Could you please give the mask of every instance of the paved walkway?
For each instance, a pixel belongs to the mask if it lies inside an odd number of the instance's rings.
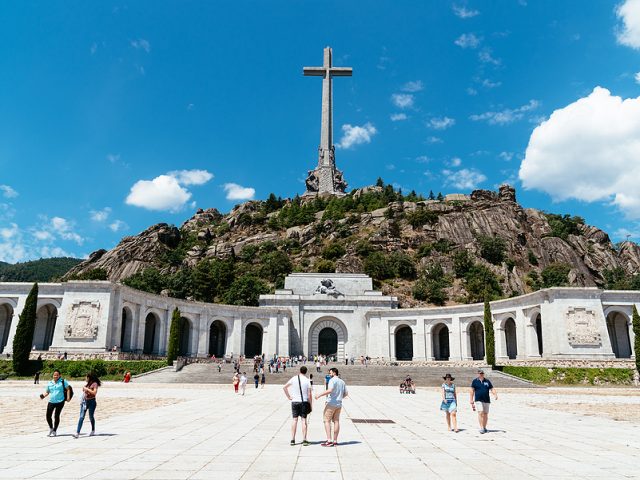
[[[614,391],[572,390],[546,392],[542,389],[502,391],[498,402],[493,404],[488,434],[478,434],[475,416],[463,400],[460,415],[461,433],[446,432],[442,415],[438,412],[439,394],[432,390],[419,390],[416,395],[400,395],[394,387],[353,387],[343,413],[341,446],[326,449],[318,444],[323,440],[320,407],[312,414],[310,432],[311,447],[289,446],[289,407],[279,386],[269,386],[263,390],[248,388],[245,398],[234,395],[230,387],[215,386],[105,383],[98,396],[98,437],[71,438],[77,416],[77,398],[65,408],[58,438],[47,438],[43,403],[36,397],[41,387],[19,382],[1,382],[0,387],[0,408],[19,398],[21,410],[3,414],[0,429],[0,478],[183,479],[312,479],[503,478],[640,478],[640,424],[586,415],[589,404],[615,404],[638,410],[640,406],[640,392],[636,389]],[[528,404],[579,405],[578,414],[536,408]],[[392,419],[392,424],[355,424],[353,418]],[[138,401],[141,410],[119,410],[118,404]],[[30,428],[11,430],[27,417]],[[165,402],[153,403],[158,395],[165,397]]]

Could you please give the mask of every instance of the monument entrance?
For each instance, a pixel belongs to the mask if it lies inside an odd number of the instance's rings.
[[[209,334],[209,348],[208,352],[210,356],[213,355],[218,358],[222,358],[225,354],[226,340],[226,327],[224,323],[218,320],[216,320],[211,324]]]
[[[338,334],[333,328],[327,327],[321,330],[318,337],[318,353],[322,355],[328,355],[333,356],[337,354],[338,346]]]
[[[413,334],[411,328],[408,326],[403,326],[398,329],[395,333],[395,343],[396,355],[395,353],[396,360],[405,361],[411,361],[413,358]]]
[[[249,358],[258,355],[262,355],[262,340],[263,330],[261,326],[255,323],[252,323],[246,326],[245,335],[244,355]]]

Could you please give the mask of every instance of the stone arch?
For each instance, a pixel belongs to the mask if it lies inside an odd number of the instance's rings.
[[[534,329],[536,338],[538,355],[543,356],[543,339],[542,318],[540,312],[536,312],[532,317],[531,323]]]
[[[178,352],[178,356],[189,356],[192,354],[191,349],[191,345],[192,335],[193,329],[191,320],[189,318],[182,316],[180,319],[180,336]]]
[[[144,320],[145,326],[144,330],[143,351],[144,354],[150,354],[157,353],[157,349],[159,332],[159,318],[155,312],[148,312]]]
[[[471,323],[468,328],[468,333],[470,344],[470,350],[471,356],[473,360],[483,360],[485,357],[485,348],[484,329],[483,325],[480,321],[476,320]]]
[[[247,357],[252,357],[262,354],[263,333],[264,331],[263,326],[257,322],[250,322],[245,326],[244,333],[244,345],[243,354]]]
[[[438,323],[432,327],[431,333],[433,353],[433,358],[438,361],[445,361],[449,360],[450,356],[449,327],[443,323]]]
[[[632,353],[629,332],[629,317],[624,313],[617,310],[613,310],[608,313],[606,317],[606,322],[608,334],[613,352],[616,358],[630,358]]]
[[[226,352],[227,326],[225,322],[221,320],[214,320],[209,327],[209,337],[208,350],[209,356],[213,355],[217,358],[220,358],[224,356]]]
[[[33,338],[33,344],[36,350],[49,350],[52,343],[55,330],[58,313],[58,309],[53,303],[46,303],[38,308],[36,315],[36,320]]]
[[[509,316],[504,322],[504,327],[503,327],[505,339],[507,357],[510,359],[516,359],[518,351],[517,346],[517,336],[515,320]]]
[[[403,324],[396,327],[394,334],[395,340],[395,356],[396,360],[405,361],[409,361],[413,360],[413,331],[410,325]]]
[[[319,335],[322,330],[328,328],[333,329],[337,335],[337,351],[335,352],[338,360],[343,360],[345,353],[345,346],[347,339],[347,329],[341,321],[335,318],[322,318],[315,321],[311,326],[309,333],[309,356],[318,355],[319,353]]]
[[[0,304],[0,353],[2,353],[6,347],[11,327],[12,320],[14,311],[12,305],[8,303]]]
[[[133,329],[133,315],[130,308],[128,306],[124,306],[122,310],[121,320],[120,343],[120,350],[123,352],[130,352],[132,348],[131,342]]]

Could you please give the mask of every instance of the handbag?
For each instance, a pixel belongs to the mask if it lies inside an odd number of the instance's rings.
[[[74,392],[72,387],[70,383],[63,379],[63,385],[64,391],[65,389],[65,398],[66,402],[70,402],[74,396]],[[65,382],[67,386],[68,387],[64,388]]]
[[[305,414],[309,415],[312,411],[312,406],[310,402],[308,401],[304,401],[303,398],[304,398],[302,389],[301,384],[300,376],[298,374],[298,379],[301,396],[301,400],[304,405]]]

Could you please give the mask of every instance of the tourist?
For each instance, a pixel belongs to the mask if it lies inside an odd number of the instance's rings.
[[[131,380],[131,373],[128,371],[126,371],[124,376],[123,381],[125,383],[129,383]]]
[[[234,390],[237,395],[238,391],[239,381],[239,377],[237,371],[235,371],[233,377],[232,382],[234,389]]]
[[[453,431],[458,434],[456,413],[457,411],[457,394],[453,380],[456,380],[448,373],[442,378],[446,381],[441,385],[442,401],[440,409],[446,413],[446,420],[448,431]]]
[[[316,372],[319,373],[321,372],[321,364],[319,359],[317,359],[315,363],[316,368]]]
[[[39,384],[39,380],[41,372],[39,370],[35,372],[34,377],[34,384]]]
[[[264,372],[264,370],[261,375],[261,388],[264,388],[266,381],[266,376]]]
[[[98,389],[101,385],[100,379],[91,371],[86,377],[86,384],[82,389],[82,395],[80,405],[80,414],[76,432],[73,436],[77,439],[79,437],[86,413],[88,410],[91,426],[91,431],[89,436],[95,436],[95,421],[94,414],[96,407],[96,397]]]
[[[254,378],[255,388],[257,389],[259,385],[260,377],[258,373],[256,371],[253,378]]]
[[[53,380],[49,381],[44,394],[40,394],[40,399],[44,399],[45,397],[49,396],[46,414],[46,418],[50,429],[48,436],[51,437],[56,437],[58,427],[60,422],[60,415],[67,397],[67,393],[70,387],[69,383],[61,378],[60,370],[54,370],[53,375]],[[52,414],[55,412],[54,422],[52,422]]]
[[[243,372],[240,378],[240,388],[243,396],[245,395],[245,391],[247,383],[247,379],[246,372]]]
[[[487,426],[490,403],[490,391],[493,395],[495,400],[498,400],[497,392],[490,381],[484,377],[484,370],[478,370],[478,377],[472,381],[470,392],[470,402],[473,410],[478,412],[478,420],[481,434],[487,433]]]
[[[327,390],[322,393],[315,396],[316,400],[323,396],[327,396],[326,404],[323,415],[326,437],[326,441],[320,444],[325,447],[333,447],[338,445],[338,437],[340,429],[340,425],[339,421],[342,405],[342,400],[348,396],[348,392],[344,381],[340,379],[338,369],[334,367],[329,370],[331,379]],[[333,423],[333,438],[331,434],[331,423]]]
[[[301,366],[299,370],[299,374],[293,377],[284,385],[283,390],[287,398],[291,401],[292,417],[293,417],[291,429],[291,440],[290,445],[294,446],[298,422],[298,418],[302,418],[302,424],[303,446],[308,446],[307,435],[308,428],[307,415],[312,411],[312,398],[313,400],[311,385],[309,380],[306,376],[307,370],[306,366]],[[292,387],[292,393],[288,390]]]
[[[221,373],[221,367],[222,369],[221,362],[218,362],[217,366],[218,372],[219,373]]]
[[[329,387],[329,383],[332,377],[329,372],[325,376],[325,389],[328,389]]]

